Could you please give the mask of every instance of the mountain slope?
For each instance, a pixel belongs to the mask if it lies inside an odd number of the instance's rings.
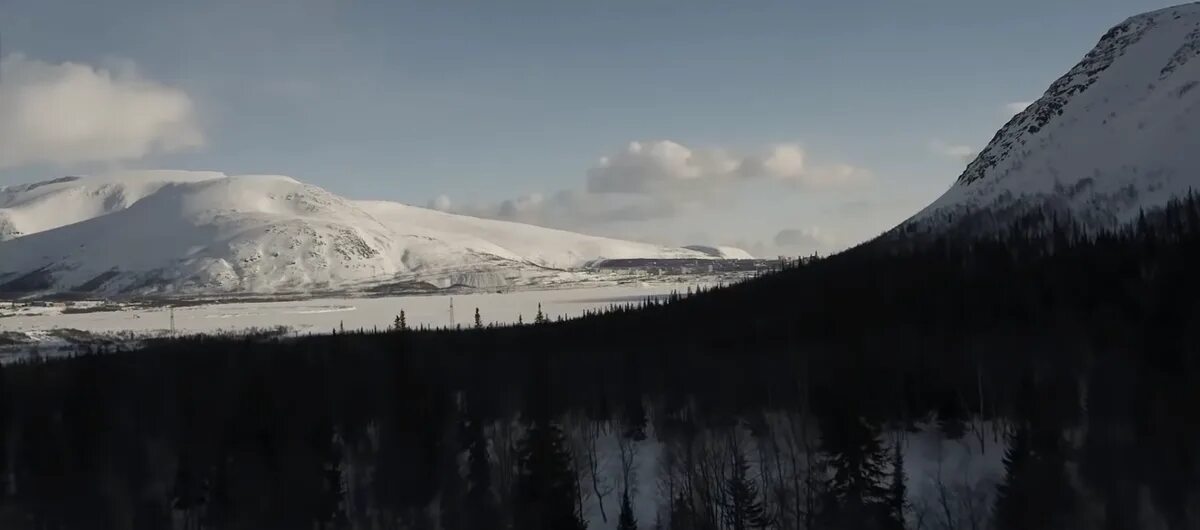
[[[491,286],[519,283],[531,277],[582,266],[596,258],[668,257],[697,258],[714,257],[702,252],[583,235],[521,224],[474,218],[382,201],[352,201],[284,176],[226,176],[220,173],[150,172],[91,179],[62,179],[39,185],[0,188],[0,206],[10,240],[0,242],[0,291],[39,292],[77,291],[112,294],[272,293],[338,290],[404,281]]]
[[[898,232],[939,234],[951,230],[969,234],[989,233],[1031,211],[1042,209],[1077,221],[1088,230],[1111,228],[1135,220],[1140,210],[1163,207],[1170,198],[1200,187],[1200,59],[1200,4],[1190,4],[1137,15],[1110,29],[1080,63],[1049,87],[1044,96],[1006,123],[945,194],[899,227]]]
[[[136,174],[134,179],[131,175],[90,177],[85,180],[78,177],[64,177],[48,181],[23,185],[0,187],[0,241],[35,233],[86,220],[126,208],[170,183],[202,181],[225,176],[221,173],[180,171],[143,171]]]

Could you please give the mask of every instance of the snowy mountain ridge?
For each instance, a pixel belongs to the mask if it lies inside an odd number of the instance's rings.
[[[1003,126],[945,194],[897,228],[897,232],[937,234],[952,230],[970,234],[989,233],[1033,210],[1042,209],[1072,217],[1088,230],[1109,229],[1135,220],[1139,212],[1164,206],[1170,199],[1200,188],[1200,60],[1200,4],[1189,4],[1133,16],[1109,30],[1085,57],[1047,90],[1042,97]]]
[[[84,178],[71,176],[36,183],[0,187],[0,241],[40,232],[86,220],[126,208],[168,184],[179,182],[191,182],[223,177],[224,175],[213,172],[155,171],[138,173],[136,177],[110,175]]]
[[[0,188],[0,292],[45,293],[79,292],[112,295],[159,295],[237,293],[274,294],[356,289],[397,282],[422,282],[442,286],[461,284],[479,287],[506,286],[571,274],[571,270],[599,258],[724,258],[723,254],[610,239],[521,224],[463,216],[391,202],[349,200],[289,177],[260,175],[231,176],[210,172],[129,172],[97,178],[66,178],[35,184]]]

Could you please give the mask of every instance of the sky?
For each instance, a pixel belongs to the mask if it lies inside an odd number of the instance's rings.
[[[504,1],[413,2],[389,0],[0,0],[0,186],[62,176],[147,168],[213,170],[234,174],[284,174],[350,198],[392,200],[455,212],[664,244],[734,244],[759,255],[824,253],[855,244],[894,226],[944,192],[1001,125],[1076,63],[1109,27],[1134,14],[1178,3],[1148,0],[940,0],[748,1]]]

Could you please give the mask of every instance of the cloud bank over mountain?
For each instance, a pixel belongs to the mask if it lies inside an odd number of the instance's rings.
[[[51,63],[29,58],[19,53],[0,58],[0,169],[39,164],[67,167],[83,163],[112,162],[140,159],[152,154],[173,152],[200,147],[205,142],[193,101],[184,91],[147,78],[130,62],[122,62],[111,68],[100,68],[73,62]]]

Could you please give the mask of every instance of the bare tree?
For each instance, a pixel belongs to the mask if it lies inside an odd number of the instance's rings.
[[[785,458],[780,441],[780,437],[787,436],[788,432],[782,432],[772,419],[779,416],[772,414],[765,414],[763,418],[763,432],[758,436],[759,464],[763,487],[762,491],[764,506],[767,512],[772,514],[777,527],[783,530],[793,529],[796,525],[796,507],[790,504],[793,496],[786,473],[784,462]]]
[[[938,447],[938,454],[937,469],[935,477],[935,484],[937,492],[937,501],[941,511],[942,518],[942,527],[947,530],[957,529],[957,519],[955,516],[954,503],[948,487],[945,483],[943,477],[943,443],[939,440]]]
[[[934,496],[932,506],[929,500],[923,499],[913,505],[914,529],[935,528],[939,530],[983,530],[988,528],[988,521],[991,511],[990,507],[991,503],[990,487],[979,482],[976,477],[971,476],[968,467],[962,470],[961,481],[948,481],[944,471],[942,442],[939,442],[937,471],[930,477],[934,487]]]
[[[636,441],[626,437],[620,436],[617,441],[620,460],[620,466],[623,494],[628,495],[634,495],[637,493],[636,488],[636,459],[638,452],[638,447]]]
[[[606,480],[602,471],[605,463],[598,448],[598,441],[606,431],[604,423],[586,420],[582,428],[583,442],[580,453],[585,461],[585,473],[590,483],[591,489],[589,494],[595,496],[602,519],[606,524],[608,520],[604,501],[605,497],[613,492],[615,487],[610,481]]]

